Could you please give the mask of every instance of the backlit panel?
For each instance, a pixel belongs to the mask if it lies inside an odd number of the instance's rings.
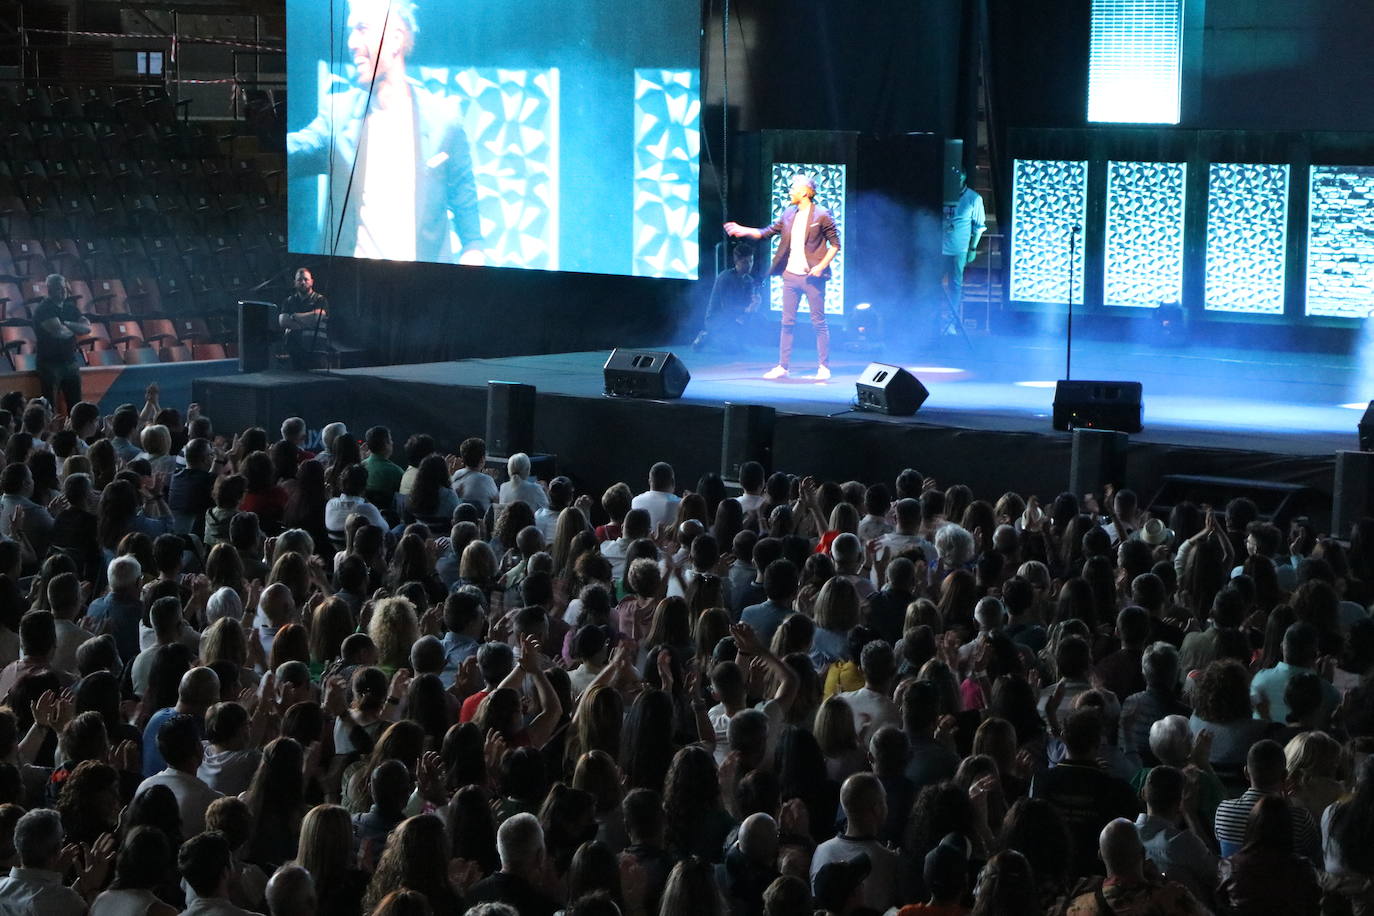
[[[1284,311],[1285,257],[1288,210],[1289,167],[1285,164],[1213,163],[1209,168],[1205,309],[1212,310],[1282,315]]]
[[[1366,319],[1374,308],[1374,166],[1313,166],[1311,170],[1307,276],[1307,315]]]
[[[1093,0],[1090,45],[1088,120],[1098,122],[1177,124],[1180,118],[1181,53],[1184,0]]]
[[[1105,249],[1104,305],[1153,308],[1163,303],[1181,302],[1182,292],[1186,165],[1182,163],[1125,161],[1109,161],[1108,168]]]
[[[698,186],[701,109],[697,70],[636,69],[634,76],[634,145],[633,274],[640,276],[696,279],[698,269]]]
[[[1086,213],[1088,167],[1085,161],[1017,159],[1014,165],[1010,281],[1011,301],[1043,303],[1067,303],[1069,295],[1071,255],[1072,269],[1073,303],[1082,303],[1084,284],[1083,236],[1080,232],[1071,252],[1071,231],[1073,226],[1083,227]]]

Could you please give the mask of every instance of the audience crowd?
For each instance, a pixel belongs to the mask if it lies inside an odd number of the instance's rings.
[[[984,494],[907,469],[890,482],[825,481],[746,466],[729,486],[713,474],[681,487],[668,463],[653,464],[644,488],[623,482],[589,495],[565,477],[536,481],[524,454],[490,467],[482,440],[467,438],[451,456],[424,434],[397,445],[386,428],[309,430],[303,419],[226,434],[197,409],[163,409],[156,387],[106,418],[89,402],[63,416],[11,392],[0,405],[0,826],[0,913],[109,916],[260,913],[332,916],[797,916],[802,913],[997,916],[1374,913],[1374,519],[1328,538],[1302,519],[1281,531],[1240,498],[1220,510],[1183,503],[1151,516],[1127,488],[1095,494]]]

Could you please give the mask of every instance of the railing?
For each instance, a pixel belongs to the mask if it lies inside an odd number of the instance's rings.
[[[114,81],[111,85],[138,85],[161,84],[179,105],[185,105],[181,91],[184,86],[221,84],[232,88],[230,103],[234,118],[239,117],[243,93],[249,88],[285,88],[284,77],[263,77],[261,64],[263,55],[285,57],[285,47],[275,40],[262,38],[261,17],[253,15],[254,36],[209,37],[181,34],[181,11],[172,10],[172,30],[167,34],[149,19],[149,25],[155,32],[126,33],[37,28],[25,24],[21,5],[16,26],[0,29],[0,41],[8,40],[19,66],[18,81],[26,85],[82,82],[44,73],[45,66],[54,56],[73,48],[80,49],[88,39],[90,48],[130,54],[159,53],[165,55],[161,73],[142,79],[126,77]],[[231,72],[221,75],[212,74],[204,78],[185,77],[182,73],[181,47],[192,45],[220,46],[230,49],[232,62]],[[45,44],[41,39],[52,36],[66,37],[65,44]],[[252,57],[251,66],[245,66],[244,57]],[[70,39],[78,39],[81,43],[73,44]]]

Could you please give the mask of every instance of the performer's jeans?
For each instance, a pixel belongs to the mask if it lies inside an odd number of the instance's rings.
[[[829,353],[829,333],[824,308],[824,279],[807,274],[801,275],[784,272],[782,276],[783,284],[779,365],[785,368],[789,367],[792,349],[797,312],[802,295],[806,297],[810,312],[811,323],[815,331],[818,362],[819,366],[828,367]]]
[[[36,369],[40,382],[42,394],[54,412],[59,412],[56,396],[60,390],[66,403],[65,412],[69,415],[72,409],[82,399],[80,372],[76,362],[37,362]]]
[[[942,255],[942,281],[946,284],[948,300],[951,307],[956,314],[960,314],[964,271],[967,263],[967,255]]]

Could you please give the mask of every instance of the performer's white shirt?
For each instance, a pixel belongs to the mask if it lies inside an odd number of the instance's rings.
[[[976,191],[966,187],[955,206],[945,206],[945,213],[942,254],[947,255],[964,255],[977,243],[986,229],[986,220],[984,204],[980,195]]]
[[[415,195],[416,183],[416,141],[411,97],[406,93],[407,104],[375,109],[368,115],[364,128],[365,169],[359,211],[357,242],[354,257],[404,261],[414,261],[416,257]]]
[[[804,205],[799,205],[792,225],[789,254],[785,268],[786,272],[794,274],[807,274],[810,269],[806,258],[805,241],[813,209],[812,203],[808,202]]]

